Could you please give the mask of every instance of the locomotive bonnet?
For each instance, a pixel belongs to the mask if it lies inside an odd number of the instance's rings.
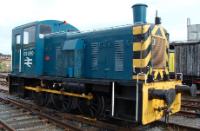
[[[158,18],[156,24],[147,23],[146,16],[147,5],[143,4],[137,4],[132,6],[133,12],[134,24],[130,25],[115,27],[104,29],[84,32],[80,31],[72,25],[65,22],[53,20],[38,21],[31,23],[19,26],[13,29],[12,34],[12,72],[9,76],[9,90],[11,94],[17,94],[23,97],[32,97],[37,104],[50,107],[67,112],[79,114],[90,117],[109,120],[110,118],[130,123],[138,123],[144,125],[160,119],[164,116],[174,114],[180,110],[181,100],[181,93],[182,89],[189,90],[189,87],[181,85],[181,75],[176,73],[174,79],[169,79],[169,35],[166,30],[162,27]]]

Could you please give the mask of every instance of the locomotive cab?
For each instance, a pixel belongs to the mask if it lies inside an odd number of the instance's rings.
[[[43,71],[43,57],[44,46],[43,39],[44,35],[57,32],[62,32],[77,31],[77,29],[71,25],[70,24],[66,24],[61,21],[51,20],[46,20],[44,21],[38,21],[19,26],[13,29],[12,34],[12,53],[13,51],[12,58],[12,74],[20,75],[24,75],[26,76],[31,75],[36,77],[42,75]]]

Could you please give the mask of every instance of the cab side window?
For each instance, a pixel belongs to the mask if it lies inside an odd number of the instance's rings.
[[[40,25],[40,34],[47,34],[52,32],[51,27],[47,25]]]
[[[29,27],[24,29],[23,38],[23,44],[27,45],[28,44],[34,44],[35,42],[35,26],[31,26],[33,27]]]
[[[17,34],[19,35],[16,35],[15,41],[16,39],[15,43],[17,44],[20,44],[21,36],[22,35]]]

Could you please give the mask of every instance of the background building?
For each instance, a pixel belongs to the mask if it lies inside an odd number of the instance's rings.
[[[191,24],[189,17],[187,20],[187,37],[188,41],[200,41],[200,24]]]

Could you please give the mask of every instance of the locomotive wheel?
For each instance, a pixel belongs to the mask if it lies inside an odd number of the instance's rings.
[[[52,94],[48,94],[48,100],[46,106],[48,106],[48,107],[63,111],[64,112],[70,112],[72,107],[72,98],[70,97],[59,95]]]
[[[70,112],[72,108],[72,97],[62,96],[64,95],[60,96],[61,106],[61,111],[66,112]]]
[[[44,106],[47,102],[47,98],[48,100],[47,94],[43,93],[39,93],[35,92],[33,94],[34,102],[39,105],[42,106]]]
[[[98,117],[102,115],[105,107],[105,101],[103,96],[93,96],[95,97],[91,100],[83,99],[79,99],[78,104],[80,112],[87,116],[92,117]]]
[[[60,110],[62,106],[61,102],[59,97],[61,96],[54,94],[50,94],[48,95],[49,97],[48,101],[47,106],[55,109]]]

